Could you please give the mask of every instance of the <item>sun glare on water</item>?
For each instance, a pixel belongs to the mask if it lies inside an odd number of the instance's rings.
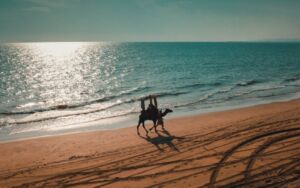
[[[93,83],[91,79],[85,79],[85,77],[90,77],[94,71],[91,67],[92,63],[90,59],[94,53],[92,50],[101,48],[98,43],[70,42],[43,42],[41,43],[27,43],[17,44],[22,50],[20,57],[22,64],[24,64],[25,69],[23,69],[24,75],[24,81],[26,82],[27,88],[31,88],[39,98],[51,106],[55,105],[68,103],[71,101],[79,101],[83,99],[81,93],[85,93],[94,88]],[[97,44],[97,48],[92,47]]]
[[[60,58],[67,57],[80,50],[81,50],[88,45],[89,45],[89,43],[75,42],[47,42],[45,43],[31,43],[29,46],[36,50],[37,52],[55,57],[56,58]]]

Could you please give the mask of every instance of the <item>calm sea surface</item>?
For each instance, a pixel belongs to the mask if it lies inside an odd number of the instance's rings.
[[[136,124],[140,106],[139,99],[150,94],[157,94],[160,108],[172,108],[175,112],[168,117],[182,115],[207,112],[281,100],[286,100],[298,97],[300,92],[300,43],[101,43],[36,43],[0,44],[0,140],[7,140],[89,130],[101,130],[119,128]]]

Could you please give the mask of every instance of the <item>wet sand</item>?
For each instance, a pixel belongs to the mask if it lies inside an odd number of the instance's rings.
[[[287,187],[300,187],[300,99],[287,102],[281,102],[201,115],[178,118],[172,118],[165,121],[165,129],[158,128],[158,132],[152,131],[147,135],[141,126],[139,136],[136,131],[136,126],[117,130],[82,133],[17,141],[0,144],[0,187],[22,186],[27,187],[63,187],[67,186],[90,187]],[[147,128],[152,127],[148,123]]]

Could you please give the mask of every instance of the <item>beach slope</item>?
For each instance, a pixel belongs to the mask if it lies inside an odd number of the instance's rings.
[[[139,136],[136,132],[136,127],[126,128],[117,130],[82,133],[17,141],[0,144],[0,187],[22,186],[27,187],[62,187],[67,186],[90,187],[207,187],[286,187],[300,187],[300,99],[287,102],[281,102],[201,115],[170,119],[165,121],[165,129],[158,128],[158,132],[151,131],[148,135],[141,127]],[[146,127],[151,128],[150,123]]]

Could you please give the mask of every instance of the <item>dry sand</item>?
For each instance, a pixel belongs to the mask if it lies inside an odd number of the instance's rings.
[[[300,99],[287,102],[281,102],[239,109],[188,117],[168,119],[165,123],[165,130],[160,129],[157,133],[153,131],[147,135],[141,127],[141,136],[137,136],[135,127],[109,131],[83,133],[10,142],[0,144],[0,187],[22,186],[27,187],[63,187],[67,186],[90,187],[300,187]]]

